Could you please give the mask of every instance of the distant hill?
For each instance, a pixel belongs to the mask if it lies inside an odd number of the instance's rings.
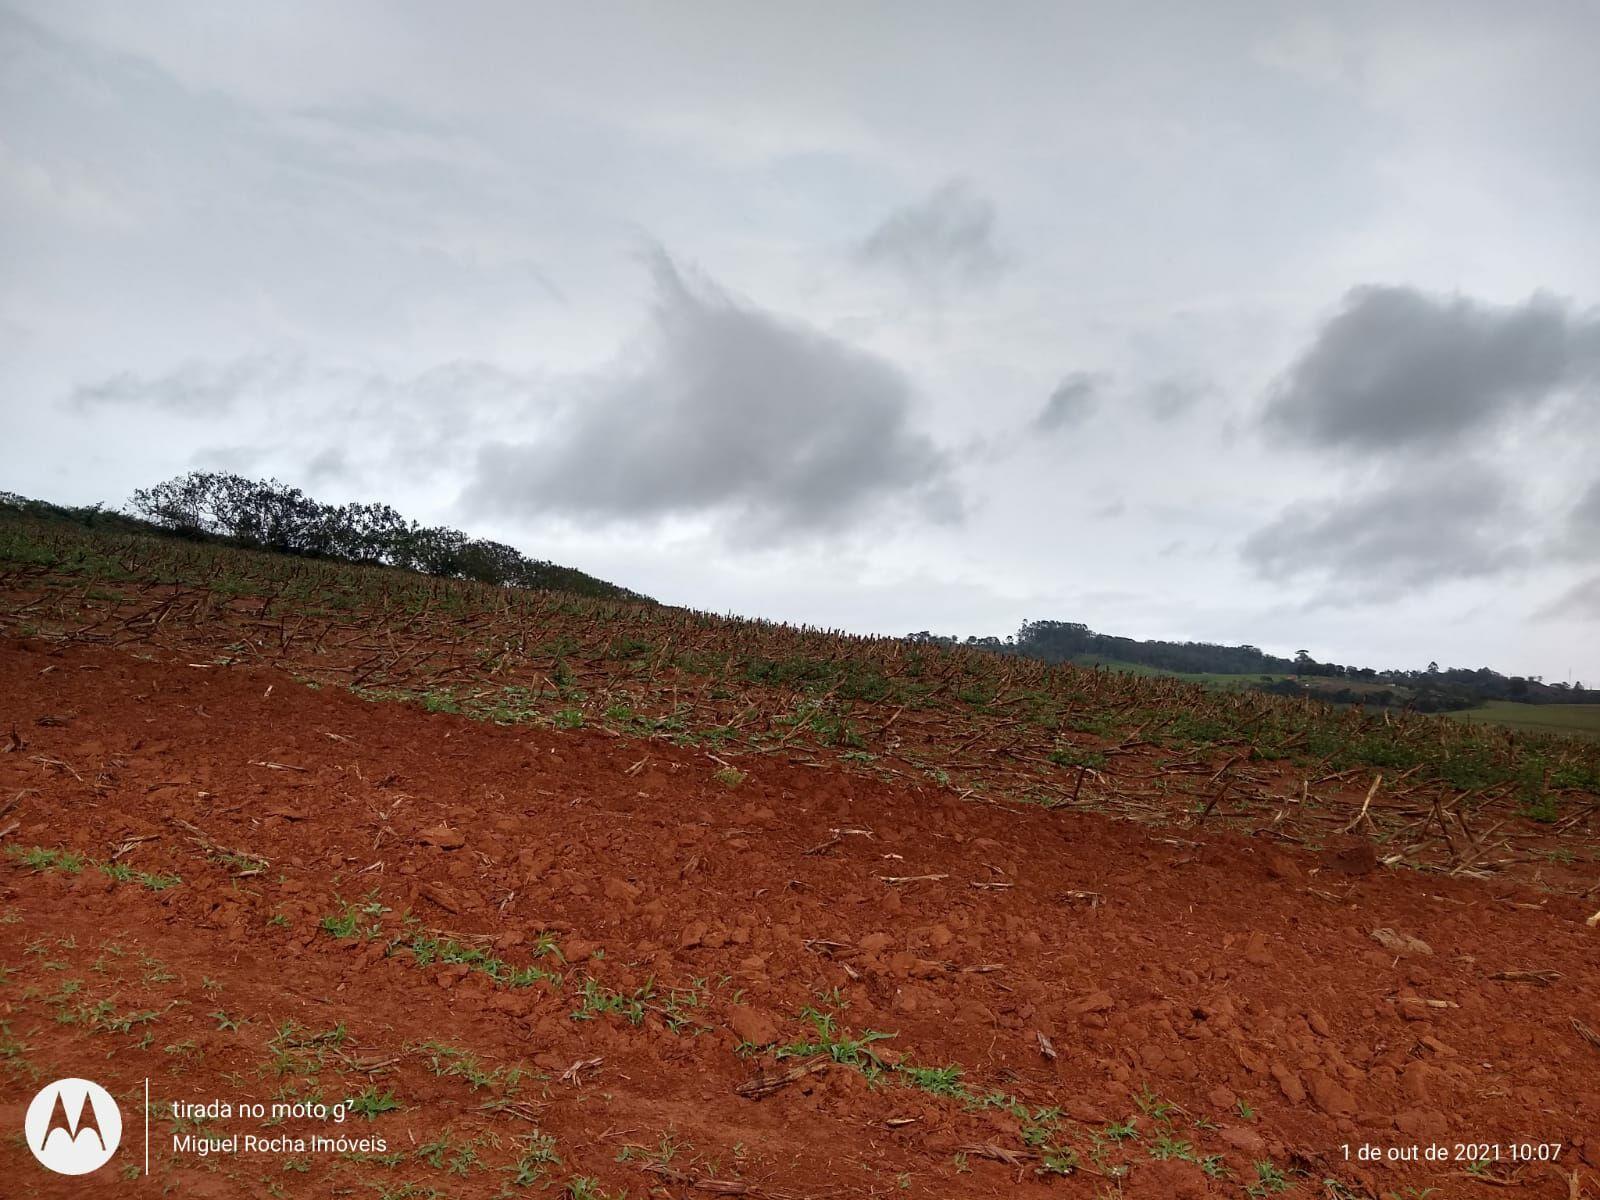
[[[1133,672],[1181,675],[1199,682],[1232,683],[1287,695],[1310,695],[1332,702],[1405,707],[1420,711],[1453,711],[1496,701],[1535,704],[1579,704],[1600,702],[1600,692],[1565,683],[1547,684],[1536,676],[1507,676],[1487,668],[1439,668],[1435,662],[1423,670],[1384,669],[1320,662],[1302,649],[1292,658],[1271,655],[1255,646],[1134,639],[1095,632],[1082,623],[1042,620],[1025,621],[1014,638],[970,637],[960,644],[1056,663],[1072,663]],[[957,640],[923,632],[910,635],[910,641],[952,644]]]
[[[194,472],[134,493],[127,512],[100,506],[64,506],[0,491],[0,513],[121,532],[223,544],[290,555],[363,565],[386,566],[437,576],[515,587],[565,592],[602,599],[656,603],[648,596],[550,561],[530,559],[509,545],[472,537],[448,527],[423,526],[382,503],[324,504],[277,480],[258,481],[224,473]]]

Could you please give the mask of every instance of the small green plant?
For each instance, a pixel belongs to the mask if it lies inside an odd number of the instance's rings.
[[[363,1116],[370,1120],[383,1113],[398,1110],[402,1107],[391,1089],[379,1093],[375,1087],[370,1085],[358,1095],[347,1098],[345,1105],[347,1111]]]
[[[1135,1096],[1135,1104],[1143,1114],[1155,1120],[1166,1120],[1172,1112],[1177,1111],[1177,1105],[1162,1098],[1146,1084],[1141,1086],[1140,1092]]]
[[[522,1152],[508,1169],[511,1175],[510,1186],[522,1188],[544,1183],[550,1168],[562,1166],[562,1160],[556,1150],[556,1139],[551,1135],[535,1133],[529,1136]]]
[[[125,1034],[131,1032],[134,1027],[154,1022],[159,1014],[154,1010],[131,1010],[119,1013],[110,999],[98,1001],[93,1005],[79,1006],[75,1020],[62,1023],[82,1023],[97,1032]],[[63,1018],[58,1013],[58,1021]]]
[[[1139,1136],[1136,1127],[1136,1119],[1130,1118],[1123,1122],[1114,1122],[1106,1125],[1101,1131],[1101,1136],[1110,1141],[1118,1142],[1135,1139]]]
[[[25,1074],[31,1079],[37,1079],[40,1071],[27,1061],[26,1054],[32,1048],[14,1036],[7,1021],[0,1021],[0,1062],[4,1063],[8,1073],[14,1075]]]
[[[833,1062],[857,1068],[870,1078],[877,1076],[884,1068],[883,1062],[871,1048],[872,1044],[896,1036],[882,1031],[869,1030],[856,1037],[847,1036],[838,1028],[835,1016],[807,1006],[799,1015],[814,1026],[815,1038],[801,1039],[778,1048],[775,1053],[778,1059],[827,1055]]]
[[[203,1057],[203,1052],[199,1050],[196,1042],[192,1039],[185,1039],[185,1041],[170,1043],[163,1047],[163,1052],[186,1061]]]
[[[451,1174],[465,1176],[478,1161],[476,1149],[470,1144],[459,1145],[454,1142],[449,1132],[445,1131],[433,1140],[418,1147],[415,1155],[434,1168],[447,1170]]]
[[[377,1200],[435,1200],[440,1194],[436,1189],[422,1185],[410,1182],[394,1187],[380,1187],[377,1194]]]
[[[112,862],[101,864],[100,868],[107,876],[120,883],[135,882],[152,891],[162,891],[180,884],[182,880],[178,875],[166,873],[156,874],[134,870],[126,864]]]
[[[1079,767],[1097,770],[1105,766],[1105,757],[1103,753],[1074,746],[1059,747],[1048,755],[1049,761],[1059,766],[1070,767]]]
[[[643,1161],[662,1167],[669,1166],[684,1148],[678,1143],[675,1133],[669,1130],[660,1136],[657,1146],[653,1148],[631,1144],[623,1146],[617,1155],[617,1162]]]
[[[558,981],[560,977],[533,964],[517,968],[479,947],[464,946],[452,938],[443,938],[412,928],[407,935],[389,945],[391,952],[397,947],[409,952],[418,967],[435,963],[460,964],[486,975],[498,984],[514,988],[528,987],[543,980]],[[534,956],[554,955],[560,958],[553,936],[541,935],[532,951]]]
[[[961,1080],[963,1072],[959,1066],[952,1065],[944,1067],[922,1067],[901,1065],[897,1071],[905,1081],[911,1085],[934,1094],[956,1098],[967,1098],[971,1095]]]
[[[319,928],[334,937],[340,939],[355,937],[360,925],[359,920],[353,908],[347,908],[341,913],[325,915],[319,923]]]
[[[1245,1187],[1246,1195],[1255,1199],[1285,1192],[1291,1187],[1290,1182],[1283,1172],[1269,1160],[1261,1160],[1254,1164],[1258,1181]]]
[[[711,1031],[711,1027],[699,1022],[695,1014],[705,1005],[706,980],[698,979],[688,988],[670,989],[662,996],[658,1010],[670,1030],[675,1034],[694,1034]]]
[[[518,1068],[489,1070],[469,1051],[442,1043],[430,1041],[417,1045],[416,1050],[427,1057],[430,1069],[435,1075],[461,1078],[474,1090],[482,1090],[502,1085],[513,1091],[522,1074]]]
[[[7,846],[6,851],[8,856],[15,859],[22,865],[39,872],[56,871],[68,874],[77,874],[84,868],[85,858],[73,851],[40,847],[25,848],[18,846]]]
[[[1068,1147],[1046,1146],[1041,1148],[1040,1157],[1040,1165],[1035,1172],[1041,1175],[1070,1175],[1076,1172],[1082,1164],[1077,1151]]]
[[[383,934],[382,917],[391,910],[378,899],[375,889],[359,902],[346,903],[342,911],[326,915],[321,919],[319,926],[323,931],[338,939],[357,937],[371,940],[379,937]]]
[[[396,1151],[383,1154],[355,1152],[350,1152],[340,1156],[347,1161],[358,1163],[368,1163],[387,1168],[397,1167],[403,1163],[405,1156],[402,1152]]]
[[[1042,1150],[1047,1149],[1055,1138],[1062,1115],[1061,1109],[1053,1107],[1039,1107],[1030,1113],[1023,1109],[1020,1136],[1023,1142],[1030,1147]]]
[[[1192,1144],[1187,1141],[1174,1138],[1167,1134],[1161,1134],[1149,1145],[1148,1152],[1151,1157],[1160,1160],[1176,1159],[1193,1162],[1197,1160]]]
[[[1556,796],[1548,792],[1541,792],[1524,799],[1520,810],[1522,814],[1531,820],[1543,824],[1551,824],[1559,820],[1560,812]]]
[[[606,1014],[615,1014],[624,1018],[629,1024],[637,1026],[642,1023],[650,1002],[656,995],[653,981],[647,981],[645,985],[630,994],[626,994],[606,988],[593,978],[588,978],[578,996],[579,1005],[570,1015],[573,1020],[591,1020]]]

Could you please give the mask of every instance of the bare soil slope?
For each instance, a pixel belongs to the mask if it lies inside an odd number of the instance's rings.
[[[244,1196],[742,1195],[780,1197],[1600,1196],[1600,931],[1585,925],[1587,903],[1518,884],[1384,869],[1355,841],[1319,858],[1259,838],[961,799],[953,791],[759,758],[730,769],[708,753],[599,731],[506,727],[304,687],[275,671],[7,637],[0,641],[0,762],[4,1102],[0,1124],[14,1132],[38,1083],[68,1074],[96,1078],[118,1095],[129,1127],[119,1156],[86,1181],[46,1175],[14,1136],[0,1143],[6,1194]],[[173,1119],[171,1101],[356,1099],[344,1122]],[[382,1137],[384,1151],[193,1154],[173,1150],[183,1133]],[[1447,1148],[1447,1161],[1364,1163],[1344,1155],[1359,1146]],[[142,1086],[154,1100],[149,1180],[122,1177],[142,1167]],[[1505,1152],[1524,1143],[1562,1145],[1557,1163],[1512,1164]],[[1501,1162],[1475,1166],[1469,1142],[1501,1147]]]

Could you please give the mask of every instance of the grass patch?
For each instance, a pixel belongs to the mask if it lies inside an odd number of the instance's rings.
[[[520,1067],[487,1069],[474,1054],[467,1050],[436,1041],[428,1041],[415,1046],[416,1052],[426,1057],[431,1071],[438,1076],[461,1078],[474,1090],[497,1089],[513,1093],[519,1085],[523,1073]]]
[[[178,885],[183,881],[178,875],[167,873],[151,873],[136,870],[125,864],[112,862],[100,864],[100,868],[107,876],[120,883],[136,883],[152,891],[162,891]]]
[[[384,1113],[398,1110],[402,1107],[391,1088],[380,1093],[374,1086],[370,1085],[360,1093],[347,1098],[344,1103],[347,1111],[371,1120]]]
[[[85,858],[73,851],[36,846],[27,848],[19,846],[7,846],[5,854],[23,866],[38,872],[54,871],[69,874],[79,874],[86,864]]]
[[[886,1069],[883,1060],[870,1048],[877,1042],[892,1039],[894,1034],[871,1030],[854,1037],[845,1034],[833,1015],[808,1006],[798,1015],[812,1025],[815,1036],[778,1047],[775,1054],[778,1059],[825,1056],[835,1063],[852,1067],[874,1079]]]
[[[548,1186],[547,1180],[550,1170],[562,1166],[562,1160],[556,1149],[556,1139],[551,1135],[535,1133],[529,1136],[523,1146],[522,1152],[508,1169],[511,1176],[509,1187],[526,1188],[534,1186]]]

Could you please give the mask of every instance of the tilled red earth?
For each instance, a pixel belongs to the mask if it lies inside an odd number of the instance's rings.
[[[748,755],[729,768],[703,752],[597,733],[507,728],[309,689],[263,669],[200,667],[81,647],[65,651],[0,639],[0,766],[3,1144],[5,1195],[360,1196],[769,1196],[1353,1197],[1600,1196],[1600,935],[1578,902],[1515,885],[1384,870],[1353,854],[1346,870],[1251,839],[996,805]],[[124,1143],[108,1165],[80,1180],[48,1174],[22,1140],[22,1111],[41,1084],[65,1075],[97,1079],[121,1101]],[[335,1103],[356,1098],[344,1121],[173,1116],[172,1102]],[[237,1133],[292,1141],[199,1154],[196,1145]],[[145,1179],[143,1088],[154,1102]]]

